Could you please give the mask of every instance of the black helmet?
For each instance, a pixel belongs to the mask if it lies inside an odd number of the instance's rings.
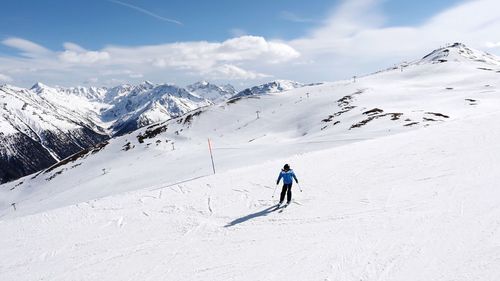
[[[287,164],[285,164],[283,169],[287,171],[288,170],[290,170],[290,166]]]

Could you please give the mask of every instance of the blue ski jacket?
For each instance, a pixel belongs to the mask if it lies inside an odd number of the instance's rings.
[[[298,182],[297,178],[292,169],[291,169],[287,171],[283,170],[281,171],[277,180],[277,183],[278,185],[282,177],[283,179],[283,183],[286,184],[292,184],[294,178],[297,184]]]

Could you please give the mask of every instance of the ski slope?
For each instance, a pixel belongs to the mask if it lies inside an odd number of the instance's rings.
[[[195,110],[180,117],[150,126],[111,140],[97,148],[80,153],[46,170],[0,186],[0,280],[423,280],[498,280],[500,276],[500,211],[497,170],[500,160],[500,91],[500,64],[497,58],[458,45],[436,51],[420,60],[350,81],[316,84],[276,93],[263,93],[236,98],[227,102]],[[303,192],[294,184],[294,203],[281,212],[273,209],[278,199],[272,197],[278,172],[288,162],[298,175]],[[206,138],[212,141],[217,172],[213,176]]]
[[[0,280],[418,280],[498,280],[500,273],[498,262],[500,258],[500,212],[497,169],[500,160],[500,133],[497,113],[439,125],[401,134],[300,155],[234,170],[184,183],[156,187],[89,201],[38,214],[0,221]],[[289,162],[296,171],[304,192],[300,193],[294,185],[295,203],[281,213],[271,211],[274,180],[283,162]]]
[[[237,98],[228,102],[195,110],[178,118],[144,128],[118,138],[111,139],[107,145],[81,157],[41,172],[0,186],[0,218],[14,217],[34,213],[128,191],[174,183],[212,174],[212,168],[206,139],[211,138],[214,149],[216,169],[221,172],[311,152],[424,128],[456,120],[466,120],[479,115],[497,112],[500,107],[499,79],[500,63],[497,71],[481,69],[491,65],[464,57],[444,63],[435,63],[426,59],[406,66],[403,71],[398,68],[359,78],[355,81],[342,81],[302,87],[280,92]],[[441,50],[450,57],[460,57],[463,46]],[[13,213],[11,203],[16,203],[19,208]],[[442,59],[436,51],[432,53]]]

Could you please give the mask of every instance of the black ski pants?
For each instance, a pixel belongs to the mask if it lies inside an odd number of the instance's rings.
[[[284,200],[286,194],[287,196],[287,202],[288,204],[291,200],[292,196],[292,192],[291,189],[292,185],[291,183],[289,184],[284,184],[282,190],[280,197],[280,202],[281,204]]]

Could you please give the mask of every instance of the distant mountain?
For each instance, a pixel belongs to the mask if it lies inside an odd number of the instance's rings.
[[[131,119],[134,128],[144,115],[146,122],[153,122],[149,114],[156,114],[161,109],[162,116],[170,116],[167,109],[181,116],[150,125],[114,139],[104,148],[97,152],[74,157],[40,173],[2,186],[6,197],[12,202],[25,202],[28,193],[32,209],[26,209],[26,213],[86,201],[108,195],[148,187],[152,189],[175,186],[174,191],[184,198],[186,190],[174,184],[213,173],[207,143],[209,137],[214,154],[214,161],[218,174],[230,171],[229,181],[249,167],[261,167],[271,162],[278,172],[279,166],[292,161],[306,169],[312,165],[328,166],[343,159],[325,159],[326,162],[302,162],[303,155],[310,153],[363,141],[371,142],[394,134],[411,132],[408,139],[413,139],[413,132],[422,129],[422,140],[429,142],[426,135],[433,131],[483,116],[497,117],[500,106],[500,67],[493,64],[497,59],[460,45],[453,45],[437,50],[402,69],[391,69],[354,80],[307,86],[293,81],[275,81],[241,91],[237,96],[254,98],[236,98],[217,104],[182,113],[187,108],[172,110],[165,105],[170,101],[203,102],[203,98],[179,87],[146,83],[136,86],[124,86],[111,91],[115,104],[107,112],[117,112],[112,122],[125,124]],[[369,167],[394,168],[376,157],[366,159]],[[358,145],[354,144],[341,155],[347,159],[359,154]],[[210,196],[215,186],[203,183],[195,186]],[[0,213],[16,215],[9,204],[3,204],[0,199]],[[239,189],[248,186],[264,187],[265,181],[238,185]],[[432,165],[417,156],[412,161],[421,166]],[[208,208],[222,208],[205,201],[202,208],[212,215]],[[463,150],[458,150],[442,156],[452,159]],[[457,139],[442,138],[443,143],[457,144]],[[33,194],[31,186],[47,191]],[[398,149],[405,151],[410,148],[404,142]],[[422,175],[420,183],[428,179],[428,175]],[[38,201],[47,202],[45,206],[39,206]],[[164,208],[164,201],[156,200]],[[435,156],[443,151],[432,151]],[[264,174],[269,171],[259,168]],[[125,117],[113,122],[119,116]],[[63,196],[66,201],[58,200]]]
[[[262,95],[272,93],[278,93],[288,91],[296,88],[300,88],[306,86],[310,86],[314,84],[303,84],[298,82],[287,80],[276,80],[264,84],[245,89],[234,96],[235,98],[238,97],[248,96],[255,95]]]
[[[108,89],[104,87],[73,87],[69,88],[59,88],[57,89],[68,94],[86,98],[87,99],[91,101],[102,101],[105,97],[107,93]]]
[[[179,116],[195,109],[223,101],[233,95],[235,91],[231,85],[219,86],[206,82],[201,82],[188,86],[192,91],[174,85],[164,84],[157,85],[147,81],[137,85],[122,85],[111,88],[85,87],[51,87],[39,82],[27,89],[6,85],[0,87],[0,145],[0,183],[14,179],[38,171],[82,150],[89,148],[114,136],[122,135],[147,125]]]
[[[50,87],[39,82],[34,85],[30,90],[45,101],[46,104],[57,108],[59,114],[72,121],[84,126],[88,126],[102,134],[107,134],[106,126],[101,119],[101,111],[102,111],[110,106],[102,102],[102,99],[106,96],[107,88],[88,88],[82,87],[72,88]]]
[[[194,109],[223,101],[234,95],[236,91],[233,86],[229,85],[220,86],[204,81],[190,85],[185,88],[167,84],[156,84],[146,81],[137,85],[125,84],[110,88],[84,87],[74,87],[70,88],[52,87],[37,82],[30,90],[54,105],[58,106],[62,114],[71,119],[88,125],[100,132],[112,135],[121,135],[150,124],[176,117]]]
[[[209,99],[196,95],[183,88],[173,85],[165,84],[157,85],[147,82],[134,86],[127,86],[125,91],[121,89],[110,89],[114,93],[118,92],[122,95],[115,95],[113,105],[102,113],[103,120],[108,121],[114,120],[114,124],[110,127],[113,135],[121,135],[147,125],[179,116],[194,109],[212,104]]]
[[[5,182],[32,173],[49,166],[64,158],[108,139],[108,135],[103,133],[103,129],[89,118],[85,118],[83,115],[52,103],[40,94],[47,90],[33,89],[37,92],[6,85],[0,87],[0,183]]]
[[[236,94],[236,90],[233,86],[228,84],[226,85],[219,86],[205,81],[201,81],[187,86],[186,89],[192,93],[209,100],[215,103],[219,103],[228,99]]]
[[[416,62],[417,64],[428,63],[440,63],[449,61],[462,62],[473,62],[491,65],[494,66],[500,66],[500,59],[494,55],[481,51],[470,48],[465,45],[461,43],[455,43],[445,47],[437,49],[425,56],[420,60]]]
[[[107,92],[107,88],[103,87],[80,87],[82,86],[66,88],[62,87],[51,87],[44,84],[40,82],[38,82],[31,87],[32,91],[39,93],[43,92],[47,90],[61,92],[66,94],[80,97],[85,98],[92,101],[99,101],[103,99]]]

